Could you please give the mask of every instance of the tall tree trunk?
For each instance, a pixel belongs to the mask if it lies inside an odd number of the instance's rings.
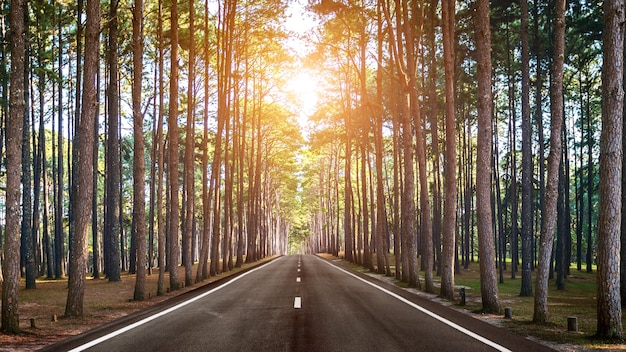
[[[542,100],[543,92],[543,72],[541,63],[542,59],[541,52],[541,42],[539,30],[539,12],[540,0],[535,0],[533,11],[534,17],[533,25],[534,29],[534,47],[536,58],[537,78],[535,96],[536,106],[534,115],[537,127],[539,153],[538,157],[539,167],[539,202],[538,213],[540,215],[535,217],[539,220],[534,224],[539,228],[545,213],[545,146],[544,137]],[[531,268],[534,268],[534,263],[536,260],[536,240],[533,244],[533,262],[531,262]]]
[[[189,54],[189,66],[187,100],[187,118],[185,138],[184,177],[184,187],[186,203],[184,223],[183,242],[183,251],[185,271],[185,286],[190,286],[193,284],[192,271],[193,264],[192,249],[193,229],[195,197],[194,196],[194,173],[195,121],[194,111],[195,107],[195,50],[194,33],[195,27],[194,18],[195,14],[194,7],[194,0],[189,0],[189,29],[190,33]]]
[[[50,214],[49,213],[49,198],[48,181],[46,163],[42,163],[43,191],[43,235],[44,257],[44,263],[46,270],[46,275],[47,279],[54,279],[54,264],[52,242],[49,225]],[[42,156],[43,160],[46,160],[45,147]]]
[[[24,15],[26,11],[24,1],[20,0],[10,0],[9,19],[11,31],[10,49],[11,55],[10,84],[11,88],[9,100],[10,104],[9,116],[6,122],[7,131],[6,136],[6,225],[4,244],[4,258],[2,264],[2,275],[4,280],[2,284],[2,300],[1,331],[8,333],[19,333],[19,322],[18,299],[20,277],[20,203],[21,195],[20,178],[22,146],[21,140],[25,108],[24,92],[25,88],[24,74],[25,40]]]
[[[420,45],[422,35],[424,6],[421,1],[418,9],[409,9],[408,1],[403,0],[403,14],[406,27],[416,28],[407,31],[406,43],[407,47],[407,72],[409,76],[410,100],[410,111],[413,119],[416,141],[415,156],[417,157],[419,182],[420,214],[420,230],[423,236],[425,288],[425,292],[434,292],[433,272],[432,220],[428,180],[426,166],[426,142],[422,124],[422,114],[418,96],[417,77],[417,64],[420,57],[415,51]],[[417,244],[413,237],[408,239],[409,271],[409,285],[420,287],[417,265]]]
[[[598,236],[597,314],[597,337],[623,339],[621,300],[619,289],[620,285],[620,259],[621,187],[622,171],[621,167],[622,153],[622,123],[624,103],[623,77],[624,41],[624,0],[610,0],[604,2],[603,58],[602,77],[602,129],[600,141],[600,178]]]
[[[143,131],[143,115],[141,111],[141,104],[143,73],[143,0],[135,0],[133,10],[133,89],[132,93],[133,109],[133,115],[134,129],[133,127],[134,147],[133,188],[133,220],[136,245],[136,279],[134,293],[134,300],[145,300],[146,264],[146,223],[145,194],[145,145]]]
[[[554,57],[552,66],[550,92],[551,120],[550,153],[548,157],[548,172],[545,196],[545,213],[542,219],[541,242],[535,293],[533,322],[545,324],[548,320],[548,307],[547,303],[548,293],[548,280],[555,228],[558,196],[559,170],[562,151],[562,145],[561,141],[564,109],[563,94],[564,37],[565,29],[565,0],[556,0],[555,5],[554,32]]]
[[[591,121],[592,117],[591,114],[587,114],[587,120],[586,127],[587,131],[587,227],[586,238],[587,242],[586,255],[586,271],[590,273],[592,272],[593,260],[593,248],[592,234],[593,228],[592,224],[593,212],[593,199],[594,169],[593,151],[594,137],[591,128]]]
[[[159,270],[157,284],[157,295],[163,295],[165,291],[164,275],[166,270],[166,226],[167,226],[163,212],[163,189],[165,165],[165,144],[163,140],[163,129],[165,109],[164,106],[164,58],[163,29],[162,10],[163,12],[163,0],[158,0],[158,21],[157,26],[158,50],[158,88],[159,100],[157,129],[154,143],[157,150],[157,163],[158,167],[157,178],[157,188],[156,192],[157,196],[157,242],[158,262]]]
[[[521,14],[521,29],[522,61],[521,65],[522,77],[522,149],[522,203],[521,226],[522,248],[522,256],[521,283],[520,296],[532,296],[532,270],[531,266],[532,260],[533,218],[533,181],[532,128],[530,118],[530,105],[529,100],[530,90],[529,67],[528,18],[528,0],[520,0]]]
[[[510,162],[509,166],[510,170],[510,206],[511,204],[510,241],[511,273],[511,279],[516,279],[519,252],[518,243],[518,208],[519,204],[518,200],[517,183],[517,147],[516,139],[517,131],[515,99],[516,95],[512,69],[510,42],[510,21],[508,21],[508,11],[507,14],[506,34],[507,40],[507,70],[509,125],[509,154]],[[503,253],[506,253],[504,245],[503,247]]]
[[[93,182],[92,191],[93,195],[91,207],[92,207],[91,212],[92,219],[91,220],[92,244],[93,250],[93,259],[92,263],[93,267],[93,279],[99,279],[101,267],[100,266],[100,243],[98,225],[99,225],[98,212],[98,201],[97,197],[98,193],[98,180],[99,174],[98,170],[99,160],[99,103],[94,118],[94,126],[93,130],[94,136],[94,143],[92,160],[93,170],[92,176]],[[97,90],[100,85],[100,70],[98,70],[96,81]]]
[[[400,78],[401,87],[394,86],[392,96],[393,136],[394,165],[393,204],[393,220],[395,267],[395,277],[400,280],[407,281],[407,267],[406,255],[402,255],[404,249],[403,233],[413,232],[413,216],[409,216],[409,224],[404,224],[404,218],[400,220],[401,213],[403,217],[408,204],[404,204],[404,200],[410,196],[404,193],[407,190],[402,189],[402,198],[401,195],[401,181],[400,168],[401,164],[400,143],[404,144],[404,140],[401,141],[400,131],[404,128],[405,122],[404,120],[408,112],[406,100],[406,79]],[[392,54],[390,59],[396,69],[395,73],[400,77],[404,76],[406,70],[401,60],[403,48],[398,39],[401,35],[400,25],[395,32],[392,29],[388,30],[389,37],[389,50]],[[382,1],[382,8],[384,16],[389,28],[393,27],[388,1]],[[413,150],[411,142],[411,147],[402,151],[409,154]],[[400,11],[400,5],[396,2],[396,12]],[[405,226],[411,226],[410,231],[405,231]],[[413,177],[413,170],[411,167],[409,176]],[[412,154],[408,159],[413,162]],[[411,202],[413,202],[413,195],[411,195]],[[397,13],[398,21],[401,21]],[[406,131],[411,135],[413,133]],[[410,186],[413,187],[413,181]]]
[[[416,265],[417,251],[415,243],[415,223],[416,219],[415,200],[415,180],[413,163],[415,154],[413,143],[413,116],[411,116],[411,95],[409,91],[416,86],[409,80],[410,72],[416,72],[413,70],[409,70],[404,62],[405,59],[402,26],[409,27],[408,14],[408,5],[406,0],[396,0],[395,13],[397,23],[396,32],[389,30],[390,39],[389,40],[396,69],[402,87],[399,98],[399,111],[397,111],[402,129],[403,164],[404,174],[400,210],[401,215],[400,224],[400,233],[393,234],[401,238],[400,244],[401,250],[399,251],[402,263],[401,280],[417,286],[419,281]],[[412,35],[413,28],[406,31],[407,50],[412,53],[414,41]],[[383,7],[387,23],[391,28],[392,24],[388,2]],[[420,123],[418,116],[414,118]],[[412,60],[406,59],[413,65]],[[395,262],[397,268],[399,262]],[[398,251],[398,246],[394,249]],[[398,158],[396,162],[400,163]]]
[[[577,271],[582,271],[583,252],[582,250],[584,218],[585,209],[584,204],[583,175],[582,171],[583,169],[583,152],[582,143],[580,143],[580,150],[577,156],[578,167],[575,173],[576,197],[576,257],[577,257],[576,261]],[[623,210],[622,214],[624,214]]]
[[[369,109],[363,111],[365,121],[363,123],[363,137],[360,144],[362,157],[361,168],[361,174],[362,180],[361,184],[362,204],[362,213],[363,217],[362,221],[363,229],[362,233],[363,241],[363,266],[369,269],[373,268],[370,248],[369,217],[368,199],[367,195],[368,185],[368,175],[366,171],[368,168],[369,141],[370,123]],[[359,54],[360,58],[359,75],[361,106],[370,106],[367,89],[366,58],[366,48],[367,40],[365,19],[361,19],[359,26]]]
[[[35,259],[35,248],[33,244],[33,213],[32,190],[32,172],[31,133],[31,124],[30,120],[31,112],[31,98],[30,89],[24,89],[25,112],[23,116],[22,143],[22,206],[21,239],[21,257],[22,265],[25,269],[26,283],[26,288],[33,289],[37,287],[35,281],[37,274]],[[26,36],[24,65],[22,73],[24,76],[24,81],[30,88],[30,70],[31,62],[29,36]],[[24,14],[24,26],[28,31],[29,23],[28,10]]]
[[[375,161],[376,179],[376,246],[377,272],[381,274],[385,273],[389,276],[392,275],[387,254],[389,250],[387,243],[388,221],[387,217],[383,178],[383,161],[384,157],[383,146],[383,110],[378,108],[375,112],[375,128],[374,132],[375,146],[375,153],[376,157]],[[382,106],[383,97],[382,90],[383,66],[382,68],[383,46],[382,39],[383,25],[381,4],[379,0],[377,8],[377,31],[378,44],[377,48],[378,62],[376,81],[376,87],[377,97],[376,106]]]
[[[352,210],[353,206],[352,195],[352,165],[352,137],[351,114],[349,106],[346,112],[344,110],[345,120],[345,131],[344,135],[345,141],[344,188],[344,252],[345,259],[350,262],[354,262],[355,260],[353,249],[354,234],[352,224]],[[345,96],[349,96],[348,92]]]
[[[245,247],[244,232],[244,207],[245,203],[244,196],[245,167],[246,141],[247,120],[249,100],[248,94],[244,94],[243,101],[243,113],[241,117],[241,121],[238,125],[237,152],[237,156],[236,160],[237,166],[237,239],[237,250],[236,254],[237,258],[235,267],[241,267],[244,262]],[[246,73],[244,79],[244,92],[248,91],[250,82],[249,75],[249,54],[246,46],[245,61]],[[247,43],[248,30],[246,30],[245,34]]]
[[[97,103],[95,80],[98,69],[99,40],[100,30],[100,5],[99,1],[88,0],[87,7],[87,18],[85,36],[85,58],[83,88],[83,97],[80,122],[78,131],[77,160],[78,170],[76,170],[78,184],[76,197],[86,204],[91,204],[92,198],[92,161],[94,141],[93,129]],[[72,241],[69,277],[69,287],[65,312],[65,316],[82,316],[88,251],[88,236],[90,217],[90,206],[80,206],[75,202],[74,206],[75,222],[75,230]]]
[[[438,0],[432,0],[429,5],[429,11],[427,16],[429,24],[426,27],[426,39],[429,45],[427,58],[429,65],[428,71],[429,109],[428,113],[429,117],[432,142],[433,184],[433,211],[432,234],[437,276],[442,276],[442,267],[443,263],[442,254],[442,192],[441,169],[440,160],[441,156],[439,138],[437,86],[437,65],[435,31],[438,22],[437,11]]]
[[[493,221],[490,203],[492,189],[491,185],[492,133],[491,48],[491,36],[489,14],[489,0],[478,0],[475,20],[476,24],[476,51],[478,55],[477,64],[478,90],[478,137],[477,141],[478,149],[477,154],[476,169],[481,171],[477,173],[476,182],[477,211],[479,240],[481,291],[483,310],[487,312],[499,312],[500,308],[495,268],[495,249],[493,241]]]
[[[445,168],[445,189],[443,251],[441,286],[441,296],[450,299],[454,299],[454,270],[456,235],[456,227],[457,195],[456,176],[456,129],[454,71],[454,34],[455,8],[456,0],[442,0],[442,23],[444,42],[446,95],[446,151],[444,164]]]
[[[83,68],[84,64],[83,39],[84,27],[83,23],[84,13],[84,0],[77,0],[76,23],[76,48],[75,91],[74,102],[75,108],[73,112],[73,120],[68,121],[67,134],[71,138],[75,138],[78,130],[82,110]],[[73,204],[76,202],[76,188],[78,183],[77,179],[76,170],[78,166],[77,149],[77,143],[68,144],[68,156],[67,160],[68,180],[68,192],[69,204]],[[71,205],[68,208],[68,250],[71,253],[73,240],[75,224],[74,207]],[[69,255],[69,262],[73,258]],[[70,73],[72,71],[70,62]]]
[[[152,136],[152,144],[146,146],[149,150],[150,175],[148,177],[149,183],[148,196],[150,200],[148,207],[148,230],[147,234],[148,238],[147,247],[147,274],[148,276],[152,275],[155,257],[154,253],[155,247],[155,229],[158,221],[157,218],[156,210],[157,172],[157,158],[159,142],[156,135],[157,128],[156,126],[159,112],[158,109],[158,104],[156,101],[158,94],[158,70],[154,70],[153,83],[153,87],[152,91],[154,95],[155,102],[152,107],[152,120],[150,132]]]
[[[232,218],[233,188],[233,167],[234,159],[231,154],[231,150],[233,146],[231,143],[231,133],[234,129],[231,124],[231,118],[226,119],[225,131],[224,158],[223,156],[224,170],[224,210],[223,231],[224,237],[223,241],[222,262],[222,272],[226,272],[230,270],[229,265],[229,258],[232,258],[232,228],[231,224]],[[233,96],[232,101],[237,101],[238,97],[237,84],[233,84]],[[237,66],[233,71],[237,72]]]
[[[46,66],[43,62],[43,49],[41,41],[41,34],[37,33],[37,45],[38,49],[37,58],[37,66],[43,70],[38,75],[38,96],[39,108],[38,106],[39,115],[38,132],[32,136],[33,146],[34,165],[33,172],[33,214],[32,227],[33,245],[35,249],[35,263],[37,271],[37,276],[43,275],[43,251],[41,231],[41,216],[42,208],[41,204],[42,192],[42,170],[44,161],[45,147],[45,123],[44,119],[45,99],[45,86],[46,72],[43,68]],[[36,123],[33,113],[32,124],[34,132]],[[40,16],[37,16],[37,27],[41,26]]]
[[[579,143],[578,162],[578,169],[575,174],[576,194],[576,216],[577,220],[576,225],[576,243],[577,271],[582,271],[583,252],[582,250],[584,219],[585,210],[584,201],[584,182],[583,173],[584,167],[583,162],[584,144],[581,137],[581,143]],[[584,120],[585,114],[585,103],[583,85],[583,80],[582,69],[579,73],[579,103],[581,114],[581,125]],[[626,217],[623,216],[622,234],[626,229]],[[623,202],[623,207],[626,207],[626,202]],[[626,211],[622,211],[622,215],[626,214]],[[626,183],[624,179],[622,184]],[[623,198],[626,193],[623,192]],[[626,138],[623,142],[626,143]]]
[[[55,188],[55,225],[54,229],[55,263],[55,278],[59,279],[65,276],[65,238],[63,226],[64,173],[63,148],[63,68],[63,37],[61,21],[59,19],[59,26],[58,43],[59,47],[58,60],[58,84],[59,90],[57,112],[58,116],[57,143],[57,164]]]
[[[492,167],[492,180],[495,191],[492,195],[493,227],[496,232],[494,239],[496,242],[496,260],[499,278],[498,282],[502,284],[504,281],[504,271],[506,268],[506,255],[505,212],[502,202],[500,176],[498,165],[496,159],[499,154],[499,142],[497,131],[494,135],[494,139],[491,163]],[[494,129],[497,128],[497,121],[492,119]]]
[[[106,162],[107,160],[106,194],[106,210],[104,234],[104,240],[106,248],[105,272],[109,282],[116,282],[121,280],[121,272],[120,235],[122,230],[120,225],[121,193],[121,163],[119,130],[120,118],[119,103],[120,99],[118,87],[119,78],[118,37],[118,12],[119,0],[114,0],[110,3],[108,23],[109,35],[107,61],[109,72],[109,77],[107,90],[108,130]]]
[[[557,203],[557,237],[555,255],[555,270],[557,275],[556,282],[557,290],[565,290],[565,285],[566,263],[565,258],[566,236],[568,235],[566,223],[567,219],[565,214],[566,210],[566,201],[565,187],[566,177],[564,168],[566,164],[565,155],[565,151],[562,155],[561,165],[559,169],[559,184],[558,188],[559,192]],[[563,152],[566,148],[565,142],[563,143]],[[562,141],[564,141],[565,136],[562,136]]]
[[[209,271],[207,270],[208,264],[210,240],[211,221],[210,216],[210,208],[212,196],[209,183],[213,179],[213,175],[209,178],[208,146],[209,144],[208,130],[209,86],[209,54],[208,43],[205,43],[203,57],[204,55],[204,102],[203,125],[202,172],[202,201],[203,222],[201,248],[199,263],[196,276],[196,282],[207,279]],[[209,13],[208,4],[208,0],[205,3],[204,24],[205,22],[204,30],[208,33],[208,17]]]
[[[622,185],[621,210],[620,253],[620,295],[622,307],[626,306],[626,172],[623,171],[626,169],[626,158],[624,155],[624,150],[626,150],[626,133],[623,132],[626,130],[626,103],[623,108],[622,117],[623,115],[622,136]],[[626,70],[623,70],[622,85],[626,85]],[[580,271],[582,264],[579,264],[578,270]],[[626,47],[626,36],[624,36],[625,45]],[[626,52],[624,52],[625,56],[626,61]]]
[[[168,124],[168,138],[169,142],[168,151],[169,162],[168,167],[169,186],[168,197],[170,206],[169,229],[169,253],[168,257],[170,274],[170,286],[171,290],[178,290],[180,287],[178,268],[180,252],[179,235],[180,217],[179,194],[179,168],[178,147],[179,143],[178,120],[178,33],[178,6],[177,1],[173,1],[171,5],[171,30],[170,34],[171,48],[170,90]]]

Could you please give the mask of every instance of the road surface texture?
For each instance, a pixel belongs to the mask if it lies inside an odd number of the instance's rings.
[[[166,307],[158,306],[48,347],[45,351],[162,351],[425,351],[551,351],[549,348],[461,313],[359,273],[342,268],[329,261],[310,255],[294,255],[279,258],[271,262],[221,282],[207,286],[169,301]]]

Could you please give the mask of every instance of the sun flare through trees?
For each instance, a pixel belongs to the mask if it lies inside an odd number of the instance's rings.
[[[18,287],[23,276],[24,289],[39,289],[36,279],[68,279],[67,316],[83,316],[83,291],[87,275],[119,282],[121,272],[136,274],[135,300],[146,300],[145,277],[159,271],[159,296],[264,258],[296,253],[328,253],[453,301],[460,296],[454,277],[480,262],[482,310],[498,314],[502,309],[498,291],[507,270],[522,296],[535,295],[535,323],[549,323],[549,279],[555,276],[558,290],[565,289],[572,270],[597,272],[599,337],[623,338],[620,305],[626,302],[626,220],[622,151],[623,90],[623,0],[581,2],[433,0],[118,0],[38,1],[0,0],[0,168],[0,231],[3,332],[18,333]]]

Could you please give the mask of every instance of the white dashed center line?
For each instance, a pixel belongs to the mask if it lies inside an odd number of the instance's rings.
[[[297,283],[300,283],[301,282],[301,278],[299,277],[297,277],[296,280]]]
[[[294,304],[294,308],[297,309],[301,309],[302,307],[302,302],[301,297],[295,297]]]

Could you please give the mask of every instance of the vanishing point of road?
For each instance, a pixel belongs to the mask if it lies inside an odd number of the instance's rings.
[[[131,352],[160,351],[379,351],[552,351],[545,346],[393,286],[312,255],[293,255],[281,257],[261,266],[169,300],[167,306],[159,305],[48,347],[43,351],[127,351]]]

